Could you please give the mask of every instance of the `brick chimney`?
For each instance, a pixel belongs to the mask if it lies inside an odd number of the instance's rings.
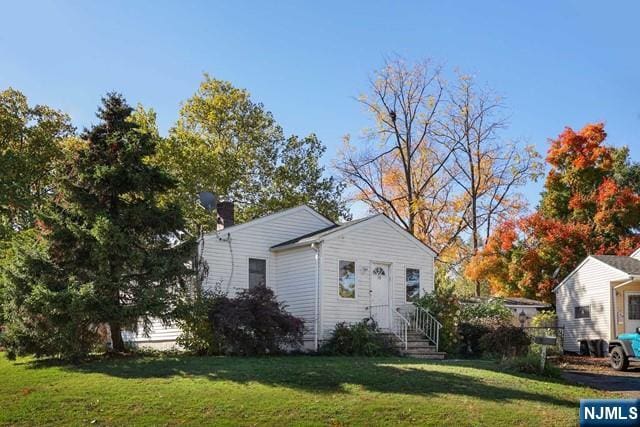
[[[217,229],[220,230],[234,225],[234,202],[230,201],[217,202]]]

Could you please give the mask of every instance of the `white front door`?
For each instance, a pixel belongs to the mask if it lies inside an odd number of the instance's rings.
[[[636,328],[640,327],[640,292],[624,292],[625,298],[625,333],[632,333],[636,331]]]
[[[371,263],[371,270],[370,292],[371,296],[371,315],[378,324],[379,327],[383,329],[389,328],[391,319],[390,312],[390,273],[388,264],[380,263]]]

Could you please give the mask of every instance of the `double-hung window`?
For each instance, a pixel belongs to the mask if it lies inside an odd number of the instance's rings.
[[[338,280],[339,284],[339,296],[343,298],[355,299],[356,293],[356,286],[355,265],[355,261],[349,261],[339,260],[339,276]]]
[[[416,268],[406,268],[405,273],[405,294],[406,302],[411,302],[419,298],[420,294],[420,270]]]
[[[260,286],[266,286],[266,259],[249,258],[249,289],[251,289]]]

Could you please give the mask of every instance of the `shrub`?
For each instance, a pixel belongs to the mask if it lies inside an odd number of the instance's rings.
[[[285,306],[278,302],[272,290],[263,286],[241,291],[235,298],[230,298],[218,291],[201,295],[191,304],[194,310],[192,315],[187,314],[188,306],[181,308],[178,313],[181,318],[178,323],[187,327],[177,342],[188,350],[202,354],[251,355],[277,354],[287,347],[294,347],[302,344],[304,325],[302,320],[288,313]]]
[[[175,312],[176,322],[180,329],[181,333],[176,340],[176,343],[191,352],[198,355],[214,355],[223,353],[222,343],[220,339],[213,330],[213,326],[208,317],[209,311],[220,302],[224,301],[224,296],[218,289],[211,291],[204,291],[190,298],[185,302],[179,304]]]
[[[390,355],[396,353],[392,342],[387,338],[380,334],[376,323],[371,319],[365,319],[355,324],[350,324],[343,322],[337,324],[331,334],[331,337],[323,345],[320,350],[320,354],[331,355],[360,356],[379,356]]]
[[[561,375],[561,371],[558,367],[546,361],[544,369],[541,373],[540,368],[541,354],[535,351],[530,351],[524,355],[512,358],[503,359],[501,362],[501,367],[506,370],[520,373],[540,375],[553,378],[559,378]]]
[[[478,357],[482,355],[482,349],[480,345],[480,339],[491,331],[490,327],[481,323],[470,323],[466,322],[459,325],[458,330],[460,338],[459,354],[467,356],[474,356]]]
[[[533,317],[531,321],[531,325],[535,327],[539,327],[554,328],[557,323],[557,314],[553,311],[549,310],[547,311],[543,311],[537,314]]]
[[[524,355],[526,354],[531,343],[531,339],[523,329],[514,326],[506,325],[502,325],[490,331],[480,338],[479,344],[483,354],[504,357],[512,357]]]
[[[417,305],[427,310],[434,316],[435,316],[442,325],[440,332],[439,346],[442,351],[453,352],[458,348],[459,344],[458,325],[460,313],[460,304],[458,299],[454,293],[454,289],[450,287],[439,286],[431,293],[425,295],[416,301]]]
[[[296,346],[301,345],[304,331],[304,325],[302,320],[288,313],[283,305],[278,302],[272,290],[264,286],[259,286],[251,289],[241,291],[236,298],[229,299],[224,298],[209,311],[209,320],[212,324],[215,333],[223,337],[223,346],[227,354],[255,355],[279,353],[285,346]]]
[[[508,323],[512,317],[512,313],[505,305],[503,300],[499,298],[491,298],[491,299],[475,303],[462,304],[461,313],[460,317],[462,321],[473,323],[479,322],[487,324],[499,324]]]

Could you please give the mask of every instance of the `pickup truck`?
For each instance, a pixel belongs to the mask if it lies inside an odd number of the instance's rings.
[[[627,333],[619,335],[616,339],[609,342],[610,365],[613,369],[619,371],[626,371],[630,362],[640,362],[640,328],[637,328],[635,333]]]

